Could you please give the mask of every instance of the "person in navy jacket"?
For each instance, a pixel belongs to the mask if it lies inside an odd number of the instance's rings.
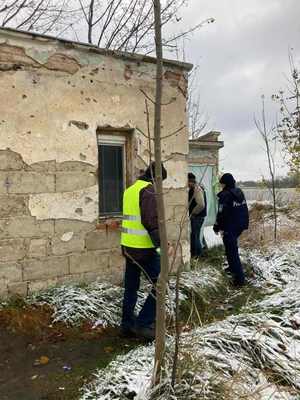
[[[222,191],[218,195],[218,211],[215,224],[213,228],[216,234],[220,233],[222,237],[229,267],[225,270],[233,276],[233,283],[237,286],[243,285],[245,281],[245,277],[242,265],[240,260],[238,246],[238,238],[244,230],[248,229],[249,223],[249,216],[247,204],[243,191],[237,187],[235,180],[230,173],[226,173],[220,178],[220,183],[222,187]]]

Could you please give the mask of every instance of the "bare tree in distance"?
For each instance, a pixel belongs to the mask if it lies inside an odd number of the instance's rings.
[[[283,145],[285,153],[287,157],[287,162],[291,173],[296,175],[298,179],[298,184],[299,186],[300,174],[300,66],[297,67],[294,60],[292,49],[289,50],[289,58],[290,72],[288,78],[288,84],[286,90],[279,91],[279,93],[272,96],[273,100],[279,103],[281,119],[277,125],[277,133]]]
[[[188,100],[187,105],[189,124],[189,133],[190,139],[196,139],[200,137],[204,130],[207,126],[209,118],[203,111],[201,101],[201,97],[199,85],[199,80],[200,68],[197,64],[189,75]]]
[[[42,33],[46,33],[72,40],[86,42],[101,48],[136,53],[148,54],[156,51],[153,43],[154,25],[153,0],[30,0],[5,0],[4,4],[0,6],[0,26],[9,27]],[[188,4],[189,0],[162,0],[161,11],[161,20],[162,26],[173,23],[178,25],[181,21],[180,11]],[[184,30],[180,33],[171,34],[163,40],[163,44],[169,51],[176,50],[180,38],[190,35],[205,25],[214,21],[214,18],[208,18],[191,27]]]
[[[2,0],[0,7],[0,27],[8,27],[28,31],[36,31],[43,34],[50,33],[57,33],[67,21],[68,10],[67,1],[65,0]]]
[[[269,183],[263,176],[263,182],[267,187],[271,193],[272,197],[273,214],[274,222],[274,240],[276,243],[277,237],[277,201],[276,178],[276,167],[275,163],[276,145],[276,137],[274,137],[274,126],[267,127],[265,107],[265,96],[262,96],[262,100],[261,121],[254,117],[254,121],[257,129],[263,141],[268,163],[268,171],[270,178]]]

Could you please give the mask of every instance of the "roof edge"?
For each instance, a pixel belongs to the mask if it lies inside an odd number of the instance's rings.
[[[150,56],[134,53],[113,50],[100,48],[94,45],[87,43],[82,42],[78,42],[54,36],[41,34],[36,32],[20,30],[12,28],[4,27],[6,28],[0,27],[0,36],[2,32],[13,35],[18,36],[32,37],[33,39],[37,39],[49,41],[56,41],[64,45],[71,46],[75,48],[83,49],[89,51],[108,56],[119,58],[127,59],[132,61],[149,63],[156,64],[156,58]],[[163,59],[164,66],[169,66],[177,68],[188,71],[191,71],[193,67],[193,64],[180,61],[167,59]]]

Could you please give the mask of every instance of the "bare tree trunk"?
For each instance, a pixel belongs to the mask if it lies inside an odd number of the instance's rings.
[[[158,216],[159,227],[161,246],[161,270],[157,285],[156,328],[155,359],[154,380],[154,384],[160,383],[161,369],[163,364],[165,352],[166,318],[166,290],[169,270],[168,247],[167,233],[166,229],[162,179],[161,152],[161,114],[162,92],[163,66],[162,36],[161,9],[160,0],[154,0],[155,36],[157,62],[156,81],[155,117],[154,126],[155,174]]]
[[[266,124],[266,120],[265,105],[264,96],[262,96],[262,115],[261,124],[255,117],[255,124],[264,142],[267,156],[268,163],[268,167],[271,180],[271,187],[268,186],[269,190],[271,191],[273,207],[273,215],[274,219],[273,232],[274,241],[277,242],[277,229],[278,225],[277,210],[277,201],[276,180],[275,173],[276,169],[275,165],[274,156],[276,149],[272,152],[271,143],[274,143],[272,135],[273,128],[268,130]]]

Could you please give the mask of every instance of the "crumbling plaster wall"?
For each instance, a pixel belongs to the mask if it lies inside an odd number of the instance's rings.
[[[41,38],[0,30],[0,81],[1,93],[0,116],[0,295],[23,294],[58,283],[74,281],[92,281],[98,277],[120,283],[123,265],[119,247],[119,222],[112,220],[99,220],[98,215],[97,150],[96,129],[108,127],[132,129],[132,179],[149,161],[148,139],[138,132],[137,128],[146,133],[145,94],[154,99],[155,77],[155,64],[111,54],[47,38]],[[186,96],[187,84],[184,71],[177,67],[167,66],[164,75],[164,103],[162,125],[164,135],[168,135],[182,127],[180,132],[163,140],[162,149],[169,175],[166,185],[166,206],[170,240],[176,240],[179,232],[179,222],[186,206],[186,183],[188,144],[188,136],[186,130]],[[182,256],[186,259],[188,255],[188,235],[186,224],[182,237]],[[152,132],[153,104],[148,100]]]
[[[195,147],[191,146],[188,159],[190,164],[206,165],[210,165],[216,167],[216,173],[218,168],[219,162],[219,149],[217,148],[206,148]]]

